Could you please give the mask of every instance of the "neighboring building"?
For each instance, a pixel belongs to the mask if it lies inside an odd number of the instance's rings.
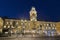
[[[33,6],[30,12],[30,20],[25,20],[27,19],[23,20],[25,19],[8,19],[6,18],[4,19],[0,17],[0,33],[7,33],[10,34],[8,33],[15,34],[37,34],[41,35],[54,36],[60,34],[60,22],[52,22],[40,21],[37,20],[37,12]]]

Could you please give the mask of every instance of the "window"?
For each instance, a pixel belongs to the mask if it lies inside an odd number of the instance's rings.
[[[54,27],[52,27],[52,29],[57,29]]]
[[[51,27],[48,27],[48,29],[51,29]]]
[[[46,24],[43,25],[46,26]]]
[[[27,20],[24,21],[27,22]]]
[[[53,24],[54,27],[57,25]]]
[[[21,22],[23,22],[23,19],[21,19]]]
[[[48,29],[48,27],[45,28]]]
[[[6,25],[3,27],[6,28]]]
[[[18,22],[16,22],[16,25],[18,25]]]
[[[49,26],[49,24],[46,25]]]
[[[10,28],[9,24],[8,27],[9,28]]]
[[[6,24],[9,24],[9,22],[6,22]]]
[[[11,28],[14,28],[12,25]]]
[[[49,27],[51,27],[51,24],[49,23],[46,25]]]
[[[42,25],[40,25],[39,29],[42,30]]]
[[[8,34],[8,32],[5,32],[5,34]]]

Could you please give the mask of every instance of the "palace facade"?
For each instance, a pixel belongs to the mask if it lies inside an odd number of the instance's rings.
[[[37,18],[37,12],[35,8],[36,7],[32,7],[32,8],[29,13],[30,13],[30,20],[25,20],[27,19],[23,20],[25,19],[8,19],[6,18],[4,19],[0,17],[0,33],[7,34],[38,34],[42,36],[44,35],[51,36],[60,35],[60,22],[52,22],[42,21],[38,21]]]

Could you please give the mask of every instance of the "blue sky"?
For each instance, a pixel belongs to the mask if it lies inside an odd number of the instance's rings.
[[[36,8],[38,16],[37,18],[38,20],[49,21],[60,21],[60,1],[58,0],[0,0],[0,16],[2,17],[6,16],[10,18],[22,18],[29,19],[29,12],[32,6],[34,6]]]

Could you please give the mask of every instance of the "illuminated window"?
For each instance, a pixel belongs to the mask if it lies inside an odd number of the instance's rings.
[[[49,26],[49,24],[46,25]]]
[[[46,25],[49,27],[51,27],[51,24],[49,23]]]
[[[57,29],[54,27],[52,27],[52,29]]]
[[[6,28],[6,26],[3,27]]]
[[[48,27],[48,29],[51,29],[51,27]]]
[[[48,27],[45,28],[48,29]]]
[[[9,24],[9,22],[6,22],[6,24]]]
[[[53,24],[51,24],[51,27],[53,27]]]
[[[43,25],[46,26],[46,24]]]
[[[10,26],[7,27],[10,28]]]
[[[31,21],[33,20],[32,18]]]
[[[23,25],[22,21],[21,24],[22,25]]]
[[[12,25],[11,28],[14,28]]]
[[[55,27],[56,25],[55,24],[51,24],[51,27]]]
[[[16,22],[16,25],[18,25],[18,22]]]
[[[53,24],[54,27],[57,25]]]
[[[27,22],[27,20],[24,21]]]
[[[5,34],[8,34],[8,32],[5,32]]]
[[[13,33],[13,31],[10,32]]]
[[[22,18],[21,21],[22,22],[23,22]]]

